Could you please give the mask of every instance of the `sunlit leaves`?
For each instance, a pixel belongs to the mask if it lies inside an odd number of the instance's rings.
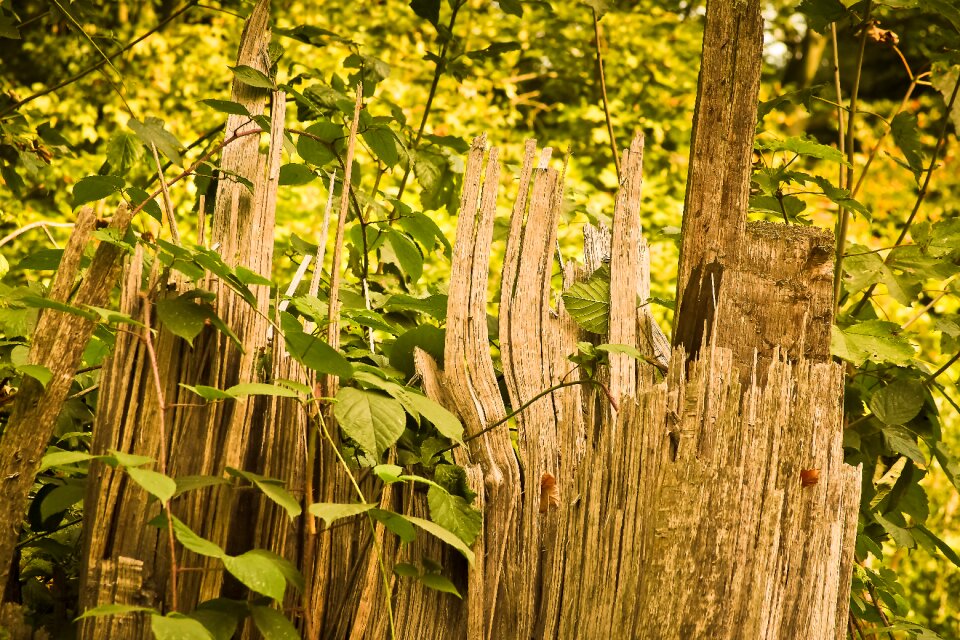
[[[403,432],[406,418],[402,405],[396,400],[382,394],[348,387],[340,390],[337,395],[334,413],[344,434],[352,440],[366,453],[377,459],[391,446],[395,443]]]
[[[182,165],[180,150],[184,146],[166,128],[163,120],[153,117],[147,117],[142,123],[134,117],[129,120],[127,125],[149,149],[154,144],[158,151],[165,156],[176,165]]]
[[[896,144],[903,154],[907,164],[917,181],[923,169],[923,159],[917,118],[915,114],[905,111],[896,115],[891,122],[891,133]]]
[[[842,329],[836,326],[832,327],[831,351],[835,356],[859,366],[867,360],[875,362],[889,362],[895,364],[904,364],[910,360],[914,353],[914,348],[907,340],[897,334],[900,325],[889,322],[877,320],[871,320],[852,325]]]
[[[74,185],[73,192],[73,206],[76,207],[91,202],[100,200],[120,191],[124,187],[125,182],[121,177],[106,175],[104,176],[89,176],[81,179]]]
[[[376,504],[358,504],[336,503],[315,503],[308,507],[309,514],[321,518],[328,527],[339,519],[355,516],[369,511],[377,506]]]
[[[453,533],[465,543],[470,546],[481,532],[482,518],[481,513],[460,496],[454,495],[439,487],[431,486],[428,491],[427,497],[431,520]]]
[[[606,334],[608,330],[610,299],[610,273],[608,265],[604,265],[595,271],[586,281],[575,283],[566,291],[562,295],[565,309],[579,326],[587,332],[598,334]]]
[[[238,65],[234,67],[229,67],[236,79],[242,83],[252,87],[271,90],[275,88],[274,82],[264,73],[252,67],[245,65]]]

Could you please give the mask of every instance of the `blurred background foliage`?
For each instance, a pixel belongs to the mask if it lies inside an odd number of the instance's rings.
[[[285,49],[276,66],[276,82],[287,83],[293,105],[287,123],[295,129],[320,119],[342,127],[341,104],[363,79],[369,130],[353,178],[362,206],[378,220],[390,221],[395,212],[421,211],[452,240],[465,150],[471,139],[485,132],[507,166],[500,187],[512,199],[525,138],[553,148],[555,165],[569,152],[560,236],[563,258],[578,259],[583,224],[609,221],[617,179],[599,79],[598,50],[602,59],[613,133],[620,150],[637,130],[646,133],[642,218],[653,261],[653,294],[665,303],[655,311],[669,327],[702,32],[703,1],[639,0],[612,2],[469,0],[465,3],[387,0],[274,1],[275,42]],[[225,115],[200,100],[228,100],[237,45],[251,2],[236,0],[118,0],[2,0],[0,8],[0,238],[35,222],[68,223],[74,219],[72,186],[89,174],[123,175],[128,183],[149,191],[156,187],[155,167],[128,127],[128,119],[160,118],[182,147],[186,167],[220,141]],[[763,134],[804,135],[834,146],[838,135],[829,38],[814,31],[794,1],[766,1],[767,37],[761,101],[810,87],[823,99],[779,106],[762,123]],[[900,613],[947,638],[960,638],[960,570],[939,554],[888,545],[882,562],[871,556],[866,566],[899,574]],[[873,216],[853,219],[848,243],[874,250],[892,245],[916,199],[917,185],[888,136],[858,197]],[[869,41],[864,54],[855,150],[859,166],[882,138],[911,81],[902,60],[888,42]],[[282,188],[277,214],[279,256],[272,278],[285,283],[317,236],[327,195],[325,176]],[[958,39],[948,22],[908,0],[875,8],[878,27],[896,33],[903,57],[915,74],[930,69]],[[450,264],[441,243],[421,241],[422,275],[407,279],[388,265],[405,259],[384,244],[370,278],[375,295],[403,289],[417,295],[444,293]],[[65,528],[34,553],[38,581],[30,595],[40,622],[63,614],[57,593],[41,584],[71,585],[77,530]],[[68,227],[35,227],[2,245],[2,256],[11,268],[0,294],[41,286],[47,273],[21,260],[64,242]],[[955,549],[960,548],[960,497],[949,475],[932,462],[922,482],[930,504],[927,526]],[[914,323],[923,362],[942,364],[957,348],[940,322],[958,312],[956,283],[935,281],[948,292]],[[920,215],[926,221],[956,218],[960,176],[955,136],[950,136]],[[944,117],[944,98],[935,87],[920,85],[904,106],[917,117],[921,146],[929,155]],[[182,231],[194,239],[199,194],[210,188],[201,180],[183,182],[172,193]],[[839,68],[847,97],[861,39],[851,22],[838,23]],[[941,294],[931,286],[907,306],[877,294],[878,313],[902,324]],[[837,207],[823,196],[804,194],[804,222],[834,228]],[[36,310],[12,308],[0,301],[0,321],[5,336],[26,334]],[[948,395],[939,396],[944,444],[960,452],[960,424]],[[61,434],[89,429],[92,407],[78,398],[62,420]],[[838,165],[812,162],[804,169],[836,180]],[[5,359],[15,361],[21,344],[9,340],[0,347]],[[497,233],[504,237],[509,213],[502,197]],[[96,204],[103,217],[120,201],[116,196]],[[160,232],[155,220],[141,215],[139,229]],[[319,175],[337,166],[332,154],[325,165],[312,161]],[[956,381],[956,365],[945,376]]]

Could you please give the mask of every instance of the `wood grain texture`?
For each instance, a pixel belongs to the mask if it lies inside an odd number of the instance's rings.
[[[53,309],[43,309],[32,338],[28,363],[45,367],[51,375],[45,386],[31,376],[24,376],[0,441],[0,489],[4,497],[0,502],[0,583],[5,585],[31,491],[45,451],[82,359],[83,353],[97,323],[89,317]],[[120,270],[123,248],[107,242],[100,243],[73,296],[82,258],[93,232],[97,217],[89,207],[79,211],[75,228],[65,248],[47,298],[52,301],[69,304],[84,310],[86,306],[107,307]],[[112,218],[109,228],[124,236],[132,216],[123,204]]]

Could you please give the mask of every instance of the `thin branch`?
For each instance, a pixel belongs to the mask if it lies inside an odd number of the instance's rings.
[[[954,107],[960,87],[960,77],[958,77],[949,100],[946,105],[942,124],[930,163],[927,169],[925,178],[917,197],[915,204],[896,241],[894,247],[901,246],[920,208],[925,200],[934,171],[937,167],[937,161],[945,145],[947,133],[950,122],[950,115]],[[877,284],[872,284],[864,293],[861,299],[853,311],[853,316],[857,316],[873,294]],[[890,254],[884,260],[885,265],[889,260]]]
[[[144,331],[141,338],[145,344],[158,401],[159,454],[158,466],[160,473],[166,475],[167,451],[165,416],[166,416],[165,400],[158,362],[152,338],[151,321],[151,302],[149,292],[143,298]],[[178,608],[178,603],[176,547],[174,536],[173,517],[168,499],[161,504],[167,516],[167,528],[170,559],[170,595],[171,609],[175,612]],[[154,264],[154,270],[159,263],[157,259]]]
[[[412,150],[416,150],[423,136],[440,80],[445,70],[448,47],[453,37],[449,37],[441,46],[433,77],[416,137],[412,145]],[[454,0],[450,18],[447,27],[447,32],[452,35],[457,15],[465,0]],[[408,160],[406,169],[399,185],[396,200],[399,201],[402,197],[412,169],[412,161]]]
[[[175,245],[180,246],[181,242],[173,206],[169,191],[168,186],[163,175],[163,171],[156,145],[152,142],[150,146],[157,168],[157,174],[163,197],[164,206],[173,242]]]
[[[603,60],[601,48],[601,37],[598,13],[595,8],[591,5],[595,37],[596,58],[598,66],[599,81],[605,118],[612,152],[617,176],[619,182],[621,179],[621,172],[620,159],[612,124],[607,94]]]
[[[906,330],[908,327],[921,318],[933,308],[940,300],[951,292],[945,288],[941,293],[934,298],[915,315],[901,326],[901,331]],[[941,285],[945,287],[959,275],[955,274],[945,280]]]
[[[959,351],[951,357],[947,362],[934,372],[932,373],[925,379],[924,384],[927,385],[932,383],[941,375],[945,372],[955,363],[960,359],[960,351]]]
[[[872,1],[868,1],[866,8],[861,35],[856,68],[850,99],[850,108],[847,123],[847,129],[846,150],[848,163],[844,185],[853,184],[854,172],[855,150],[854,146],[855,136],[855,120],[857,112],[859,90],[868,31],[870,14],[873,6]],[[839,216],[836,234],[836,254],[834,276],[834,316],[838,310],[842,290],[843,268],[843,263],[850,216],[850,210],[842,207],[839,212]]]
[[[57,91],[62,88],[98,70],[110,61],[129,50],[164,27],[196,4],[197,0],[189,0],[186,4],[173,12],[154,27],[115,52],[107,55],[103,59],[80,72],[50,87],[44,89],[12,104],[0,111],[1,118],[17,110],[21,107],[41,97]]]
[[[48,227],[61,228],[70,228],[74,227],[74,223],[65,223],[45,221],[37,221],[25,225],[7,235],[0,240],[0,246],[4,245],[26,232],[35,228],[41,227],[44,228]]]

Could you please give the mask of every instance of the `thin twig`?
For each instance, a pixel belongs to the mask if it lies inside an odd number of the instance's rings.
[[[857,112],[859,88],[861,78],[871,10],[873,5],[872,1],[868,1],[863,22],[856,68],[851,92],[849,114],[847,120],[846,141],[847,165],[844,185],[853,185],[855,153],[854,143],[855,139],[855,120]],[[838,310],[842,290],[843,264],[850,214],[850,209],[841,207],[836,232],[836,254],[834,276],[834,316]]]
[[[28,231],[38,227],[44,228],[48,227],[61,228],[70,228],[74,227],[74,223],[64,223],[45,221],[37,221],[35,222],[29,223],[12,232],[0,240],[0,246],[3,246],[20,235]]]
[[[157,174],[163,198],[165,212],[170,230],[172,240],[175,245],[180,246],[181,242],[175,215],[171,198],[169,193],[168,186],[163,175],[163,171],[156,145],[151,143],[151,149],[157,168]]]
[[[355,106],[347,149],[347,155],[345,164],[339,214],[332,256],[330,276],[330,290],[328,298],[328,342],[332,348],[336,348],[339,341],[339,289],[341,278],[341,258],[346,218],[349,207],[349,195],[351,191],[351,179],[354,155],[360,111],[362,107],[362,84],[357,84]],[[329,375],[327,394],[333,387],[333,377]]]
[[[165,415],[165,401],[162,383],[160,375],[158,361],[154,347],[151,328],[151,306],[149,290],[143,297],[144,330],[141,338],[145,344],[158,400],[159,454],[158,466],[160,473],[166,475],[167,449]],[[161,504],[167,516],[167,528],[170,559],[170,591],[171,610],[175,612],[178,608],[177,597],[177,572],[176,549],[173,525],[173,517],[168,499]],[[160,259],[156,259],[154,270]]]
[[[920,208],[925,200],[934,171],[937,167],[937,161],[942,150],[945,145],[948,127],[951,121],[950,117],[960,89],[960,77],[959,75],[950,98],[947,102],[942,124],[930,163],[926,171],[924,182],[919,192],[913,208],[893,247],[901,246]],[[865,292],[852,313],[855,318],[860,312],[872,295],[877,285],[873,283]],[[891,253],[884,260],[884,264],[888,263]]]
[[[596,58],[598,66],[598,73],[604,112],[612,152],[617,176],[619,182],[621,179],[621,170],[620,159],[612,124],[607,94],[603,61],[601,46],[601,37],[598,13],[595,8],[591,6],[595,36],[595,42]]]
[[[945,288],[941,293],[934,298],[915,315],[902,325],[900,330],[902,331],[907,329],[908,327],[921,318],[935,306],[940,300],[951,292]],[[958,274],[954,274],[941,283],[945,287],[956,278]]]
[[[947,362],[934,372],[932,373],[925,379],[924,384],[927,385],[933,383],[936,379],[950,368],[960,357],[960,351],[957,351]]]
[[[411,147],[412,152],[416,150],[422,139],[441,77],[446,69],[446,58],[448,51],[449,43],[453,41],[452,34],[458,12],[466,0],[454,0],[451,9],[451,15],[447,27],[447,32],[452,35],[442,43],[428,95],[416,137]],[[396,197],[397,202],[401,199],[411,172],[413,164],[412,160],[408,160],[405,171],[400,183]]]

